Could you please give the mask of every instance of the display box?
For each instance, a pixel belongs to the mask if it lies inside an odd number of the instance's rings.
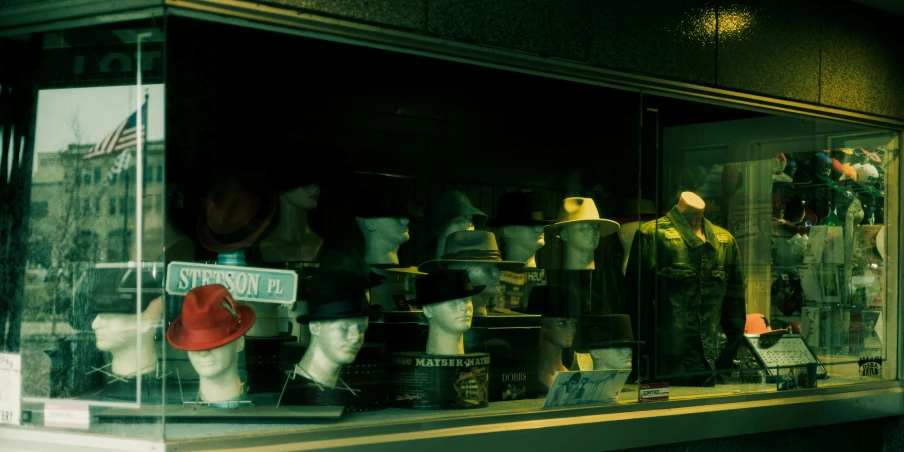
[[[541,316],[511,313],[492,313],[486,317],[473,317],[471,329],[464,333],[465,353],[485,352],[490,354],[493,363],[489,378],[489,401],[517,400],[536,397],[539,392],[537,350],[540,336]]]

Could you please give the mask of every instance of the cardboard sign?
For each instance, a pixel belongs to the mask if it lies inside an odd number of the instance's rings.
[[[89,406],[87,403],[71,402],[47,402],[44,408],[44,423],[46,427],[58,427],[69,428],[88,429],[90,425],[90,419]]]
[[[292,271],[250,267],[203,264],[188,262],[171,262],[168,267],[166,281],[166,292],[171,295],[185,295],[192,289],[196,287],[211,284],[221,284],[225,286],[236,300],[285,304],[292,304],[296,299],[298,280],[298,274]]]
[[[669,400],[669,383],[653,383],[641,384],[639,388],[639,396],[641,402],[666,401]]]
[[[5,354],[0,354],[0,424],[20,425],[21,401],[21,356],[18,354]]]
[[[543,408],[616,402],[618,395],[629,375],[631,370],[614,370],[598,370],[567,372],[557,372],[546,398]]]

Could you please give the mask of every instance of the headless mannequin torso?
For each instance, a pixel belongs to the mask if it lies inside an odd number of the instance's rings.
[[[307,217],[308,211],[316,208],[320,190],[319,184],[312,184],[307,186],[298,187],[280,194],[279,199],[279,221],[271,233],[260,242],[260,253],[264,261],[271,262],[291,261],[296,262],[310,262],[316,259],[323,241],[310,227]]]
[[[678,210],[687,220],[695,234],[699,238],[706,243],[706,237],[703,228],[703,216],[705,208],[705,202],[697,195],[691,192],[682,192],[677,205]]]

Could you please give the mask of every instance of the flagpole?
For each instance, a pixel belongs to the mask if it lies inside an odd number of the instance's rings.
[[[152,33],[146,32],[137,34],[136,44],[137,48],[137,77],[136,96],[138,105],[136,116],[136,221],[135,229],[136,233],[136,307],[136,331],[141,331],[142,284],[143,258],[143,211],[142,207],[144,192],[144,167],[143,118],[144,114],[142,100],[142,38],[149,38]],[[136,403],[141,404],[141,396],[142,376],[140,371],[141,356],[141,334],[137,334],[136,370],[140,370],[136,373]]]

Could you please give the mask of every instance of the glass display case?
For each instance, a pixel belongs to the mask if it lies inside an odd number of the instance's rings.
[[[27,77],[0,79],[0,112],[34,131],[2,154],[18,154],[23,170],[4,168],[21,181],[10,199],[19,252],[2,263],[12,285],[4,305],[0,403],[7,422],[26,432],[83,432],[122,439],[176,442],[318,438],[343,438],[343,431],[417,431],[419,424],[469,426],[521,420],[564,422],[575,416],[619,415],[670,408],[873,389],[897,379],[900,130],[672,96],[625,86],[598,86],[343,43],[187,18],[169,17],[42,32],[0,39],[32,60],[34,70]],[[11,99],[9,85],[34,95]]]

